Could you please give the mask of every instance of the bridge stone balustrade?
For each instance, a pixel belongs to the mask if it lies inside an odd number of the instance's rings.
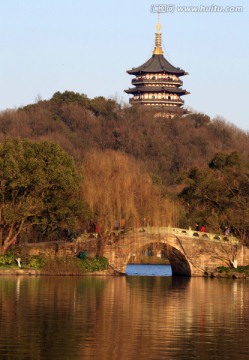
[[[233,236],[229,236],[221,234],[215,234],[204,232],[194,230],[190,229],[185,229],[170,227],[145,227],[143,228],[139,228],[135,230],[135,231],[139,233],[158,234],[173,234],[177,236],[186,237],[196,237],[202,239],[207,239],[211,241],[223,241],[228,242],[235,245],[239,243],[237,238]]]

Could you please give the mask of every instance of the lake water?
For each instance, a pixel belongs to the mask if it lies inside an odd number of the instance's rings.
[[[126,270],[126,274],[131,276],[172,276],[172,272],[171,267],[170,265],[131,265],[128,264]]]
[[[0,359],[9,360],[47,359],[60,360],[82,359],[105,360],[173,360],[177,359],[226,360],[240,360],[249,359],[249,280],[216,279],[157,276],[158,272],[170,273],[170,269],[165,269],[161,266],[157,269],[147,266],[145,271],[149,276],[99,277],[16,277],[4,276],[0,277],[0,309],[1,313],[0,332]],[[141,273],[141,266],[126,269],[130,273]]]

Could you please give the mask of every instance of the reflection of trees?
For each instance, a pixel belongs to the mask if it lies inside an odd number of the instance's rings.
[[[5,338],[5,350],[1,344],[0,350],[0,359],[3,351],[5,355],[4,359],[20,359],[24,358],[35,359],[43,358],[50,359],[57,358],[60,353],[60,359],[71,359],[83,334],[88,333],[89,328],[95,324],[98,305],[98,294],[106,283],[100,278],[92,282],[90,278],[81,280],[74,278],[55,277],[41,278],[2,278],[0,282],[1,294],[0,292],[1,316],[0,330],[2,343]],[[94,318],[90,326],[87,320],[88,314],[94,314]]]
[[[142,359],[151,359],[153,354],[158,354],[153,358],[187,358],[186,353],[198,354],[207,353],[203,358],[210,358],[214,351],[229,354],[232,350],[232,342],[225,348],[227,341],[223,327],[230,327],[231,332],[236,331],[236,321],[231,321],[231,316],[238,311],[238,303],[235,303],[233,297],[239,298],[243,287],[238,288],[231,298],[231,286],[229,282],[198,279],[147,277],[129,277],[125,279],[118,279],[115,284],[112,280],[104,290],[104,298],[101,306],[105,311],[101,312],[104,323],[98,327],[94,338],[99,347],[95,351],[96,358],[107,359],[118,357],[119,359],[136,358],[135,354],[139,354]],[[246,312],[238,316],[243,319],[243,323],[246,327]],[[103,312],[108,312],[108,322]],[[92,348],[87,355],[93,355]],[[242,299],[248,303],[249,297]]]
[[[0,358],[9,359],[79,359],[83,358],[107,360],[112,359],[137,359],[138,355],[143,359],[189,359],[190,352],[197,359],[225,358],[240,346],[247,344],[248,333],[247,324],[249,308],[248,283],[236,282],[225,279],[213,279],[172,277],[86,277],[82,278],[74,277],[10,278],[5,277],[0,279],[0,308],[1,312],[0,335]]]

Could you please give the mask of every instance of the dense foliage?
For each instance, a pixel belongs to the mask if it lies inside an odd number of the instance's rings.
[[[75,226],[75,217],[83,207],[84,204],[78,200],[77,195],[79,191],[79,179],[73,159],[62,149],[59,145],[47,142],[32,142],[28,140],[7,140],[0,144],[0,253],[4,254],[9,246],[18,241],[18,237],[30,227],[36,225],[43,231],[53,231],[59,228],[64,228]]]
[[[244,162],[241,157],[236,151],[229,154],[218,153],[212,160],[207,168],[203,169],[193,168],[188,175],[188,181],[189,185],[182,191],[181,196],[185,203],[185,207],[187,210],[187,218],[193,222],[203,223],[214,232],[219,232],[227,227],[238,237],[245,239],[248,232],[249,220],[249,164]]]
[[[248,190],[249,138],[248,134],[219,118],[211,120],[206,114],[192,114],[172,119],[156,117],[154,112],[147,108],[121,106],[115,100],[98,97],[91,99],[83,94],[66,91],[55,93],[52,98],[20,109],[3,111],[0,115],[0,141],[16,138],[27,138],[37,141],[52,141],[61,145],[74,159],[78,168],[83,171],[86,180],[81,183],[81,199],[87,200],[91,211],[87,216],[84,210],[78,218],[83,230],[89,218],[95,221],[105,218],[105,222],[111,224],[113,220],[132,213],[135,220],[148,216],[147,204],[151,205],[167,203],[168,218],[173,215],[175,224],[177,219],[172,201],[176,202],[181,201],[180,226],[193,226],[196,222],[205,223],[208,231],[221,231],[224,226],[234,227],[241,236],[247,234],[249,197]],[[151,200],[146,203],[145,199],[149,192]],[[154,216],[151,211],[149,216],[158,219],[161,215]],[[67,218],[63,212],[60,220]],[[145,180],[139,184],[138,178]],[[123,184],[124,195],[120,190]],[[111,201],[107,201],[111,194]]]

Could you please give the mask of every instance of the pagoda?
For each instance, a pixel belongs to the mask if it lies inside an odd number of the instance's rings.
[[[180,78],[181,76],[188,75],[188,73],[178,67],[175,67],[167,61],[163,54],[161,38],[162,38],[159,14],[158,15],[157,31],[155,35],[155,46],[152,57],[142,65],[127,71],[128,74],[136,76],[132,80],[132,84],[134,87],[124,91],[127,93],[133,95],[133,97],[129,99],[130,104],[134,105],[136,104],[148,106],[152,107],[156,109],[160,109],[160,113],[167,117],[173,117],[177,114],[182,114],[187,113],[186,109],[182,108],[184,102],[180,97],[190,93],[180,87],[184,84]]]

